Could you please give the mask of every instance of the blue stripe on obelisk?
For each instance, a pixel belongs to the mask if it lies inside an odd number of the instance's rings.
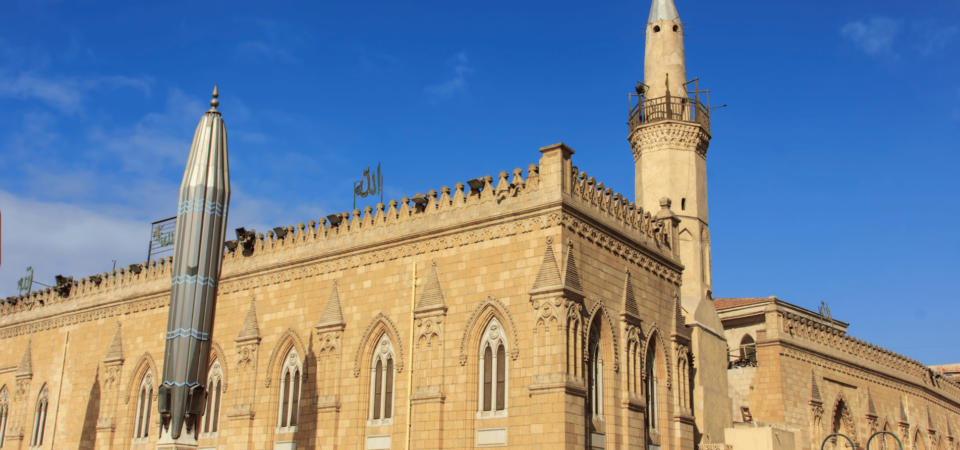
[[[163,382],[164,385],[181,386],[197,386],[201,385],[197,382],[176,382],[167,381]]]
[[[169,340],[182,337],[190,337],[201,341],[205,341],[209,340],[210,333],[205,333],[195,329],[189,328],[179,328],[179,329],[168,331],[166,339]]]
[[[191,212],[204,212],[208,214],[212,214],[217,216],[222,217],[226,214],[227,207],[218,202],[210,202],[203,199],[192,199],[181,202],[178,206],[178,216]]]
[[[217,281],[212,277],[181,275],[172,278],[172,286],[183,284],[198,284],[206,286],[215,287]]]

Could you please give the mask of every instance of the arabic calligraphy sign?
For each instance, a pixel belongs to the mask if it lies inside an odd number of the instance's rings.
[[[371,172],[369,167],[363,171],[363,175],[364,179],[354,182],[354,209],[356,209],[356,197],[365,198],[370,195],[380,194],[380,200],[382,204],[383,188],[382,175],[380,170],[380,166],[379,162],[375,173]],[[364,182],[366,182],[366,189],[364,189]]]
[[[33,276],[33,271],[32,267],[27,267],[27,275],[19,279],[17,285],[19,293],[22,294],[25,292],[29,292],[32,290]]]
[[[152,223],[150,244],[148,251],[148,257],[147,261],[151,261],[153,256],[157,256],[161,254],[165,254],[174,250],[174,239],[176,224],[176,217],[166,219]]]

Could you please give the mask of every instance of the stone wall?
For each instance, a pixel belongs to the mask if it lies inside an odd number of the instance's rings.
[[[898,434],[906,449],[956,449],[955,431],[960,423],[960,388],[917,361],[846,335],[846,323],[833,321],[772,297],[727,308],[718,308],[729,340],[737,339],[748,329],[757,333],[758,363],[753,376],[736,367],[727,371],[731,385],[748,383],[747,396],[741,398],[741,404],[749,406],[754,421],[781,424],[796,435],[800,449],[819,448],[824,438],[835,431],[851,436],[857,447],[865,447],[870,436],[878,431],[887,430]],[[873,448],[881,444],[878,437]]]
[[[687,399],[689,337],[677,300],[680,275],[676,228],[669,209],[647,216],[616,194],[578,185],[569,147],[560,144],[543,148],[540,164],[507,176],[481,178],[483,189],[465,192],[462,184],[405,201],[343,215],[338,227],[314,222],[288,227],[286,236],[258,235],[224,257],[210,361],[220,363],[222,394],[218,433],[200,436],[200,447],[228,449],[274,448],[275,443],[290,442],[298,448],[358,449],[380,445],[404,449],[409,431],[412,448],[472,448],[484,442],[502,442],[513,448],[586,448],[589,442],[613,448],[644,444],[643,356],[651,345],[657,358],[660,410],[659,437],[664,448],[692,449],[692,408]],[[135,440],[139,388],[148,381],[155,397],[162,369],[171,261],[165,260],[77,281],[64,291],[39,291],[4,303],[0,312],[0,384],[10,391],[11,418],[4,449],[27,449],[31,443],[37,398],[46,385],[49,404],[42,448],[155,448],[158,423],[154,398],[148,436]],[[501,324],[507,347],[507,409],[501,414],[479,414],[479,339],[493,318]],[[395,354],[394,414],[391,420],[370,421],[371,363],[383,335],[389,338]],[[299,420],[295,428],[278,429],[282,369],[298,358],[303,368]],[[587,415],[589,352],[584,351],[595,328],[601,344],[603,414]]]

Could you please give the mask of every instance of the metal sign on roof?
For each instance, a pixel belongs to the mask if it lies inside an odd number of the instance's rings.
[[[174,238],[176,226],[176,216],[152,223],[150,241],[147,261],[151,261],[155,257],[166,256],[174,250]]]
[[[27,275],[19,279],[17,284],[19,293],[21,295],[26,292],[31,292],[32,288],[33,280],[33,271],[32,266],[27,268]]]

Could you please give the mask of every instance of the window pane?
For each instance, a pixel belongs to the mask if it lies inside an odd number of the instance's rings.
[[[505,410],[505,380],[506,376],[505,371],[506,359],[504,346],[500,345],[497,352],[497,410]]]
[[[382,379],[383,365],[382,360],[378,360],[376,365],[374,385],[374,390],[373,419],[381,419]]]
[[[394,372],[393,358],[387,360],[385,393],[384,400],[384,418],[392,418],[392,406],[394,387],[394,377],[393,370]]]
[[[290,417],[290,425],[293,426],[298,424],[299,406],[300,389],[301,377],[298,369],[295,373],[293,381],[293,391],[291,399],[292,405],[292,409]]]
[[[204,415],[203,419],[203,423],[202,432],[206,433],[210,431],[211,419],[211,410],[214,399],[214,392],[208,391],[206,398],[206,406]]]
[[[284,427],[288,426],[289,393],[291,389],[290,381],[290,372],[286,371],[284,375],[283,387],[282,392],[282,406],[281,411],[280,422],[279,426]]]
[[[483,411],[491,411],[492,385],[493,361],[491,348],[488,346],[484,351],[484,371],[483,378],[484,376],[483,387]]]
[[[217,380],[215,392],[215,402],[212,413],[213,413],[211,418],[213,422],[211,429],[212,432],[218,432],[218,422],[220,410],[221,396],[222,389],[220,380]]]
[[[148,437],[149,435],[150,421],[152,405],[152,390],[149,386],[145,388],[146,398],[146,409],[144,415],[145,416],[143,426],[143,437]]]
[[[135,438],[140,438],[142,435],[143,411],[146,402],[144,396],[145,389],[141,389],[138,405],[137,414],[137,424],[135,434]]]

